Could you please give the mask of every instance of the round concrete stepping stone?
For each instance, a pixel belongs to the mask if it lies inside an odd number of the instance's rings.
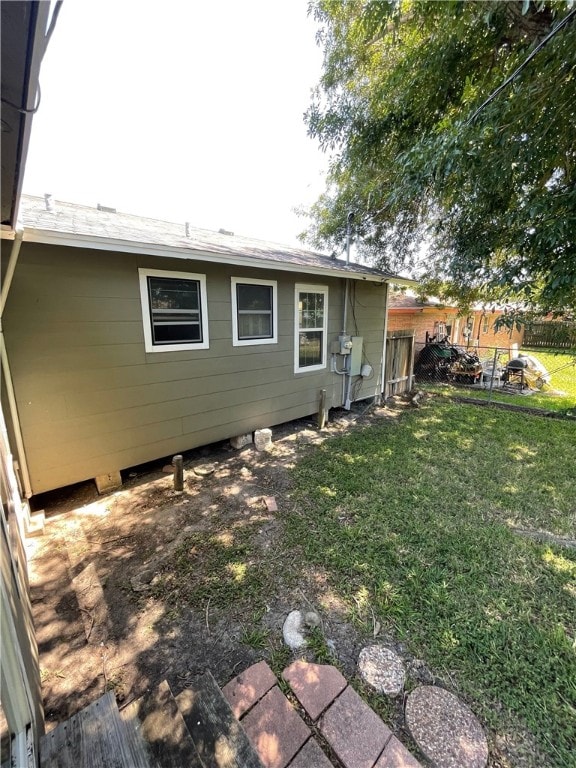
[[[358,671],[362,679],[376,691],[392,697],[398,696],[403,690],[406,676],[402,660],[393,650],[382,645],[374,645],[363,648],[358,658]]]
[[[422,686],[417,688],[409,695],[405,710],[406,723],[414,739],[423,753],[430,759],[436,768],[485,768],[488,760],[488,748],[486,738],[479,722],[469,708],[454,695],[444,689],[434,686]]]

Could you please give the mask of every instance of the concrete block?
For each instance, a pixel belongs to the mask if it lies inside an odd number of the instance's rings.
[[[230,442],[233,448],[238,450],[253,442],[252,436],[251,432],[246,434],[239,435],[230,439]]]
[[[272,443],[272,431],[269,429],[261,429],[254,432],[254,439],[255,447],[259,450],[265,450],[271,447]]]
[[[94,479],[99,495],[100,494],[116,490],[122,486],[122,481],[120,471],[116,471],[97,476]]]
[[[26,537],[36,537],[44,534],[45,526],[45,514],[43,510],[24,518]]]

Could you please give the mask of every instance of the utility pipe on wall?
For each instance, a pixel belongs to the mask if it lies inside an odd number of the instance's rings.
[[[29,471],[26,458],[20,422],[5,342],[2,323],[4,310],[17,263],[23,238],[23,229],[21,225],[17,225],[14,240],[6,273],[0,294],[0,358],[3,382],[7,396],[16,446],[22,481],[26,498],[31,498],[32,492]]]
[[[351,386],[350,365],[350,353],[345,359],[344,373],[342,385],[342,400],[345,408],[350,411],[350,390]],[[347,216],[346,241],[346,264],[350,264],[351,231],[352,221],[354,217],[354,212],[350,211]],[[347,336],[347,316],[349,297],[349,279],[345,279],[345,290],[342,335]]]
[[[4,278],[0,295],[0,319],[3,315],[8,293],[12,282],[12,281],[19,255],[23,237],[23,229],[21,225],[17,225],[15,232],[15,236],[10,255],[8,266]]]
[[[7,395],[12,422],[21,474],[22,481],[26,498],[33,496],[24,447],[20,424],[18,417],[17,407],[8,358],[5,345],[3,332],[0,328],[0,348],[1,364],[3,375],[3,384]]]

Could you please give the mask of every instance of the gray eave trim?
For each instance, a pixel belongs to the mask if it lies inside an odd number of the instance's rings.
[[[161,257],[217,263],[261,269],[292,272],[366,281],[382,284],[390,282],[404,285],[413,285],[417,282],[397,276],[390,276],[302,265],[266,259],[259,259],[230,254],[215,253],[203,250],[196,250],[116,239],[47,231],[25,227],[23,241],[28,242],[111,251]]]

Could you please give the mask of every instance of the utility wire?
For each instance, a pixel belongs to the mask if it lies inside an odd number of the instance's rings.
[[[465,126],[470,125],[481,111],[503,91],[519,74],[536,55],[547,43],[553,37],[565,26],[572,21],[576,14],[576,8],[566,15],[562,20],[537,46],[529,55],[525,60],[475,111],[465,124]]]

